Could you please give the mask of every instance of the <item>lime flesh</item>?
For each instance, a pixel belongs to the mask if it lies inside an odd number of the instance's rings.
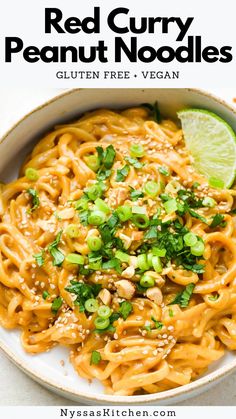
[[[236,172],[236,137],[234,132],[230,126],[225,121],[215,114],[206,110],[198,109],[185,109],[177,113],[181,121],[186,146],[194,160],[194,165],[197,171],[209,179],[212,178],[219,179],[223,183],[225,188],[229,188],[234,181]]]

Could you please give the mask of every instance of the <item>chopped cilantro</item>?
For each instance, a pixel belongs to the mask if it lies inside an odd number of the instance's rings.
[[[132,312],[133,310],[133,308],[132,304],[128,301],[123,301],[120,305],[119,312],[125,321]]]
[[[97,174],[97,178],[100,182],[101,181],[105,180],[111,176],[111,170],[109,169],[100,169]]]
[[[55,298],[52,303],[51,310],[53,313],[54,314],[56,315],[58,311],[61,307],[63,303],[63,301],[61,297],[60,296],[56,298]]]
[[[187,207],[194,208],[199,208],[203,207],[202,201],[204,200],[202,198],[200,199],[197,198],[193,191],[189,190],[182,189],[177,192],[179,198],[189,206]]]
[[[109,319],[111,324],[112,324],[117,320],[120,318],[121,314],[117,312],[113,312],[115,313],[112,313]]]
[[[210,228],[214,228],[218,226],[224,226],[224,216],[221,214],[215,214],[210,225]]]
[[[141,169],[145,164],[146,163],[141,163],[138,159],[130,157],[125,157],[125,160],[131,165],[135,168],[137,169]]]
[[[134,189],[134,188],[130,186],[130,197],[132,201],[136,201],[138,199],[144,197],[144,193],[142,191]]]
[[[183,263],[183,265],[184,269],[189,270],[195,273],[199,274],[204,273],[205,267],[205,265],[201,264],[196,264],[190,265],[192,264]]]
[[[161,116],[158,105],[158,104],[157,100],[153,105],[149,103],[145,103],[140,106],[142,106],[148,108],[151,113],[151,115],[156,122],[160,123],[162,119]]]
[[[207,222],[206,218],[202,216],[195,211],[189,208],[188,207],[188,211],[191,216],[202,221],[203,223],[207,224]]]
[[[98,156],[99,164],[101,165],[103,162],[104,155],[104,151],[102,147],[101,146],[97,146],[99,147],[96,147],[96,149]]]
[[[79,305],[80,309],[81,312],[85,311],[85,309],[84,305],[85,301],[91,298],[95,298],[98,294],[101,289],[101,285],[99,284],[94,284],[92,285],[72,280],[70,283],[71,285],[65,288],[65,290],[76,295],[77,297],[75,301],[75,305]]]
[[[93,365],[98,365],[102,359],[101,356],[100,352],[99,352],[95,350],[93,351],[92,352],[90,361],[90,365],[95,364]]]
[[[62,229],[57,235],[55,240],[48,246],[48,250],[51,255],[53,258],[53,265],[56,266],[61,266],[61,265],[65,258],[64,254],[58,249],[58,246],[60,242],[62,233]]]
[[[178,266],[181,265],[187,270],[195,272],[199,274],[204,272],[204,265],[198,263],[198,260],[202,258],[192,255],[189,247],[183,242],[183,237],[189,230],[184,226],[177,220],[173,222],[169,221],[164,223],[159,219],[158,214],[151,219],[150,224],[151,225],[144,235],[144,243],[137,249],[138,253],[146,253],[156,247],[161,250],[165,248],[165,263],[172,261]]]
[[[100,253],[96,252],[92,252],[88,254],[88,256],[89,268],[96,271],[96,270],[100,270],[102,265],[102,255]]]
[[[79,214],[80,221],[83,226],[87,226],[88,224],[88,218],[90,214],[90,210],[83,210],[85,211],[81,211]]]
[[[130,170],[130,166],[129,165],[125,165],[122,169],[118,169],[117,172],[116,179],[114,179],[118,182],[123,182],[126,178],[128,175]]]
[[[116,152],[113,146],[114,145],[109,145],[105,150],[101,147],[100,146],[96,148],[98,155],[98,157],[100,168],[97,174],[97,179],[101,181],[102,181],[108,178],[111,174],[111,169],[113,165],[116,156]]]
[[[109,260],[108,261],[103,263],[102,265],[102,269],[106,270],[109,269],[114,269],[119,273],[123,272],[121,270],[121,264],[120,260],[116,258],[113,258]]]
[[[100,226],[99,227],[99,231],[101,235],[101,238],[104,244],[106,244],[112,241],[113,237],[113,232],[111,228],[108,223],[105,223]]]
[[[152,316],[151,319],[154,323],[155,327],[157,330],[161,330],[163,326],[163,323],[157,320]]]
[[[170,303],[173,304],[177,304],[181,306],[179,307],[186,308],[189,304],[189,302],[192,294],[195,287],[195,284],[191,283],[189,284],[188,284],[184,290],[176,295],[175,299]]]
[[[116,156],[116,152],[113,146],[114,145],[109,145],[105,150],[104,152],[103,163],[106,169],[111,169],[112,165],[113,167],[114,160]]]
[[[28,191],[27,192],[30,196],[32,200],[32,206],[30,210],[27,212],[32,212],[39,207],[40,203],[38,192],[34,189],[30,188],[26,190]]]
[[[32,256],[35,258],[35,259],[38,266],[40,267],[44,265],[44,250],[43,250],[39,253]]]
[[[48,291],[43,291],[43,292],[42,296],[45,301],[50,295]]]

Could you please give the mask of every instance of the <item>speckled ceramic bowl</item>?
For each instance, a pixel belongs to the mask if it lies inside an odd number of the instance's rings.
[[[147,102],[151,103],[158,100],[162,114],[176,119],[176,111],[189,106],[209,109],[222,117],[236,130],[236,114],[235,110],[222,101],[205,92],[194,89],[78,89],[68,91],[56,97],[33,111],[20,120],[0,141],[0,180],[9,181],[16,175],[18,167],[29,150],[39,138],[56,124],[71,120],[85,111],[103,107],[114,108],[122,108]],[[97,382],[89,383],[78,376],[69,362],[67,348],[58,347],[49,352],[33,356],[25,353],[21,346],[19,335],[19,331],[8,331],[0,328],[0,347],[11,360],[28,375],[49,389],[72,400],[86,404],[143,405],[147,404],[154,405],[173,404],[205,391],[215,383],[233,371],[236,367],[236,356],[229,352],[218,362],[213,364],[205,375],[190,384],[156,394],[129,397],[105,395],[101,384]],[[61,359],[65,362],[62,367]]]

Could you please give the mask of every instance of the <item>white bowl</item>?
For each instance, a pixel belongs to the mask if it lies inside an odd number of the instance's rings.
[[[166,115],[172,118],[176,118],[176,111],[189,106],[208,109],[216,113],[223,118],[236,130],[236,111],[221,100],[205,92],[194,89],[75,89],[67,92],[51,100],[33,111],[18,122],[0,141],[0,180],[9,181],[17,175],[17,171],[24,157],[42,135],[49,130],[56,124],[71,120],[85,111],[103,107],[114,108],[123,108],[148,102],[152,103],[157,100],[162,114]],[[29,376],[51,390],[75,401],[87,404],[142,405],[173,404],[198,394],[206,389],[233,371],[236,367],[236,356],[229,352],[218,362],[213,364],[205,375],[190,384],[160,393],[140,396],[120,396],[104,395],[102,385],[95,381],[91,384],[79,377],[70,364],[68,358],[68,350],[62,347],[58,347],[49,352],[33,356],[25,353],[21,346],[19,335],[19,331],[10,331],[0,328],[0,347],[11,360]],[[60,361],[65,360],[65,366],[62,368]]]

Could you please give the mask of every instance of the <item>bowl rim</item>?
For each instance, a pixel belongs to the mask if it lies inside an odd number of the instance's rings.
[[[232,373],[236,366],[236,358],[225,365],[220,367],[204,376],[188,384],[169,390],[158,393],[132,396],[126,396],[99,394],[91,394],[78,390],[73,390],[65,385],[60,385],[51,378],[49,378],[40,373],[33,368],[27,366],[27,362],[22,360],[0,338],[0,349],[15,365],[34,380],[52,390],[57,391],[64,396],[74,400],[77,398],[89,404],[95,402],[107,402],[116,405],[136,405],[141,403],[145,404],[149,404],[157,402],[163,402],[175,400],[179,396],[183,396],[183,399],[193,396],[204,386],[217,381]],[[67,96],[75,92],[90,90],[106,90],[106,88],[98,88],[94,89],[82,88],[73,88],[65,91],[44,102],[24,115],[12,125],[0,139],[0,144],[7,139],[10,134],[23,122],[33,114]],[[231,105],[224,100],[213,94],[204,90],[196,88],[147,88],[144,90],[184,90],[188,92],[193,92],[211,99],[224,107],[236,116],[236,108]],[[126,90],[143,90],[143,88],[123,88]]]

